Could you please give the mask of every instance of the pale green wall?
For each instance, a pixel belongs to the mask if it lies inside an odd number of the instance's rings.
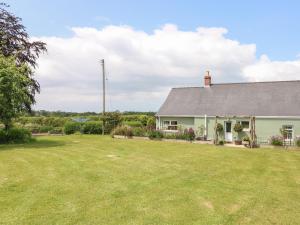
[[[276,118],[271,119],[263,118],[256,118],[256,131],[259,143],[260,142],[264,142],[270,138],[270,136],[275,135],[279,135],[280,133],[280,128],[284,125],[293,125],[294,137],[300,135],[300,119],[285,119],[281,118],[275,119]]]
[[[205,122],[205,118],[203,117],[195,117],[195,123],[194,127],[195,129],[199,129],[199,127],[204,126]]]
[[[164,124],[163,120],[164,121],[176,120],[178,124],[178,126],[182,126],[183,129],[187,128],[191,128],[195,129],[194,124],[194,117],[161,117],[160,119],[161,127],[163,127],[163,122]]]
[[[279,129],[284,125],[293,125],[294,133],[294,137],[300,136],[300,119],[295,119],[273,118],[256,118],[256,131],[257,137],[259,142],[267,142],[270,137],[274,135],[279,135],[280,133]],[[189,128],[191,127],[195,130],[199,129],[200,126],[205,124],[205,120],[204,117],[161,117],[161,123],[162,125],[164,120],[177,120],[179,124],[185,128]],[[215,117],[207,117],[207,131],[208,139],[213,139],[214,135]],[[235,121],[248,120],[243,118],[235,118],[233,119],[229,119],[232,123],[232,130],[234,126],[234,124],[237,122]],[[227,121],[228,119],[218,118],[218,123],[221,123],[224,127],[224,121]],[[240,137],[240,138],[248,133],[244,131]],[[233,137],[238,136],[233,130]]]

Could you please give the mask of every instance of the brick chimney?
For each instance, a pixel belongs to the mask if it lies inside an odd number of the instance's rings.
[[[208,71],[205,72],[204,81],[204,87],[210,87],[211,85],[211,79],[210,72]]]

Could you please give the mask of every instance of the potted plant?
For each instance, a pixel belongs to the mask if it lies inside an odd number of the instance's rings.
[[[236,123],[234,127],[234,130],[237,134],[237,139],[235,140],[235,144],[237,145],[241,145],[242,143],[241,139],[240,141],[240,136],[239,134],[243,131],[243,127],[242,126],[240,123]]]
[[[222,124],[218,123],[217,123],[215,127],[215,135],[214,144],[218,145],[219,141],[219,135],[220,137],[224,129]]]
[[[249,146],[250,144],[250,140],[249,136],[244,136],[242,140],[242,144],[245,146]]]

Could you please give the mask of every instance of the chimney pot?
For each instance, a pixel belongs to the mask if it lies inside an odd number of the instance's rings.
[[[205,72],[204,81],[204,87],[210,87],[211,85],[211,79],[210,72],[208,71]]]

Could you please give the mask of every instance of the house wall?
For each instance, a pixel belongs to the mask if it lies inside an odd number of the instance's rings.
[[[300,119],[294,119],[274,118],[256,118],[256,131],[259,143],[260,142],[266,142],[271,136],[276,135],[280,135],[280,128],[284,125],[293,125],[293,132],[294,132],[293,136],[300,136]]]
[[[267,143],[270,137],[274,135],[280,135],[280,129],[284,125],[292,125],[293,127],[293,133],[294,131],[293,137],[300,136],[300,119],[296,119],[276,118],[256,118],[255,127],[256,125],[256,132],[257,138],[259,143]],[[209,119],[208,117],[208,139],[213,139],[214,137],[214,133],[215,119],[214,117],[210,117]],[[244,121],[248,120],[244,118],[235,118],[229,120],[232,121],[232,130],[234,126],[234,125],[237,121],[246,120]],[[224,118],[218,118],[218,123],[221,123],[224,127],[224,122],[228,120]],[[249,132],[242,132],[239,137],[240,138],[241,138],[246,135],[249,135]],[[233,131],[233,137],[236,138],[237,134]]]
[[[256,132],[257,138],[259,143],[264,143],[268,141],[271,136],[276,135],[280,135],[280,128],[284,125],[293,125],[294,137],[300,136],[300,119],[275,118],[256,118]],[[163,124],[163,120],[177,120],[179,125],[180,125],[184,128],[189,128],[191,127],[197,132],[201,126],[205,126],[205,117],[160,117],[161,125],[162,128]],[[214,137],[215,117],[207,117],[207,138],[211,141]],[[232,118],[228,119],[224,118],[217,118],[217,122],[222,124],[224,127],[224,122],[229,120],[232,121],[232,128],[233,130],[234,125],[237,121],[246,120],[250,120],[245,118]],[[238,138],[241,138],[246,135],[249,135],[249,132],[242,132]],[[233,135],[233,140],[237,138],[237,134],[233,131],[232,131]]]
[[[194,129],[195,121],[194,123],[195,118],[193,117],[160,117],[160,119],[157,119],[157,124],[159,120],[160,122],[160,129],[164,129],[164,121],[176,120],[177,122],[177,126],[182,126],[183,129],[187,128],[191,128],[190,127]]]
[[[183,129],[188,128],[193,128],[194,130],[195,126],[194,127],[195,121],[194,123],[195,118],[193,117],[160,117],[160,128],[163,129],[164,127],[163,128],[164,121],[168,121],[175,120],[177,121],[178,126],[182,126]],[[157,123],[159,123],[159,119],[157,119]]]

